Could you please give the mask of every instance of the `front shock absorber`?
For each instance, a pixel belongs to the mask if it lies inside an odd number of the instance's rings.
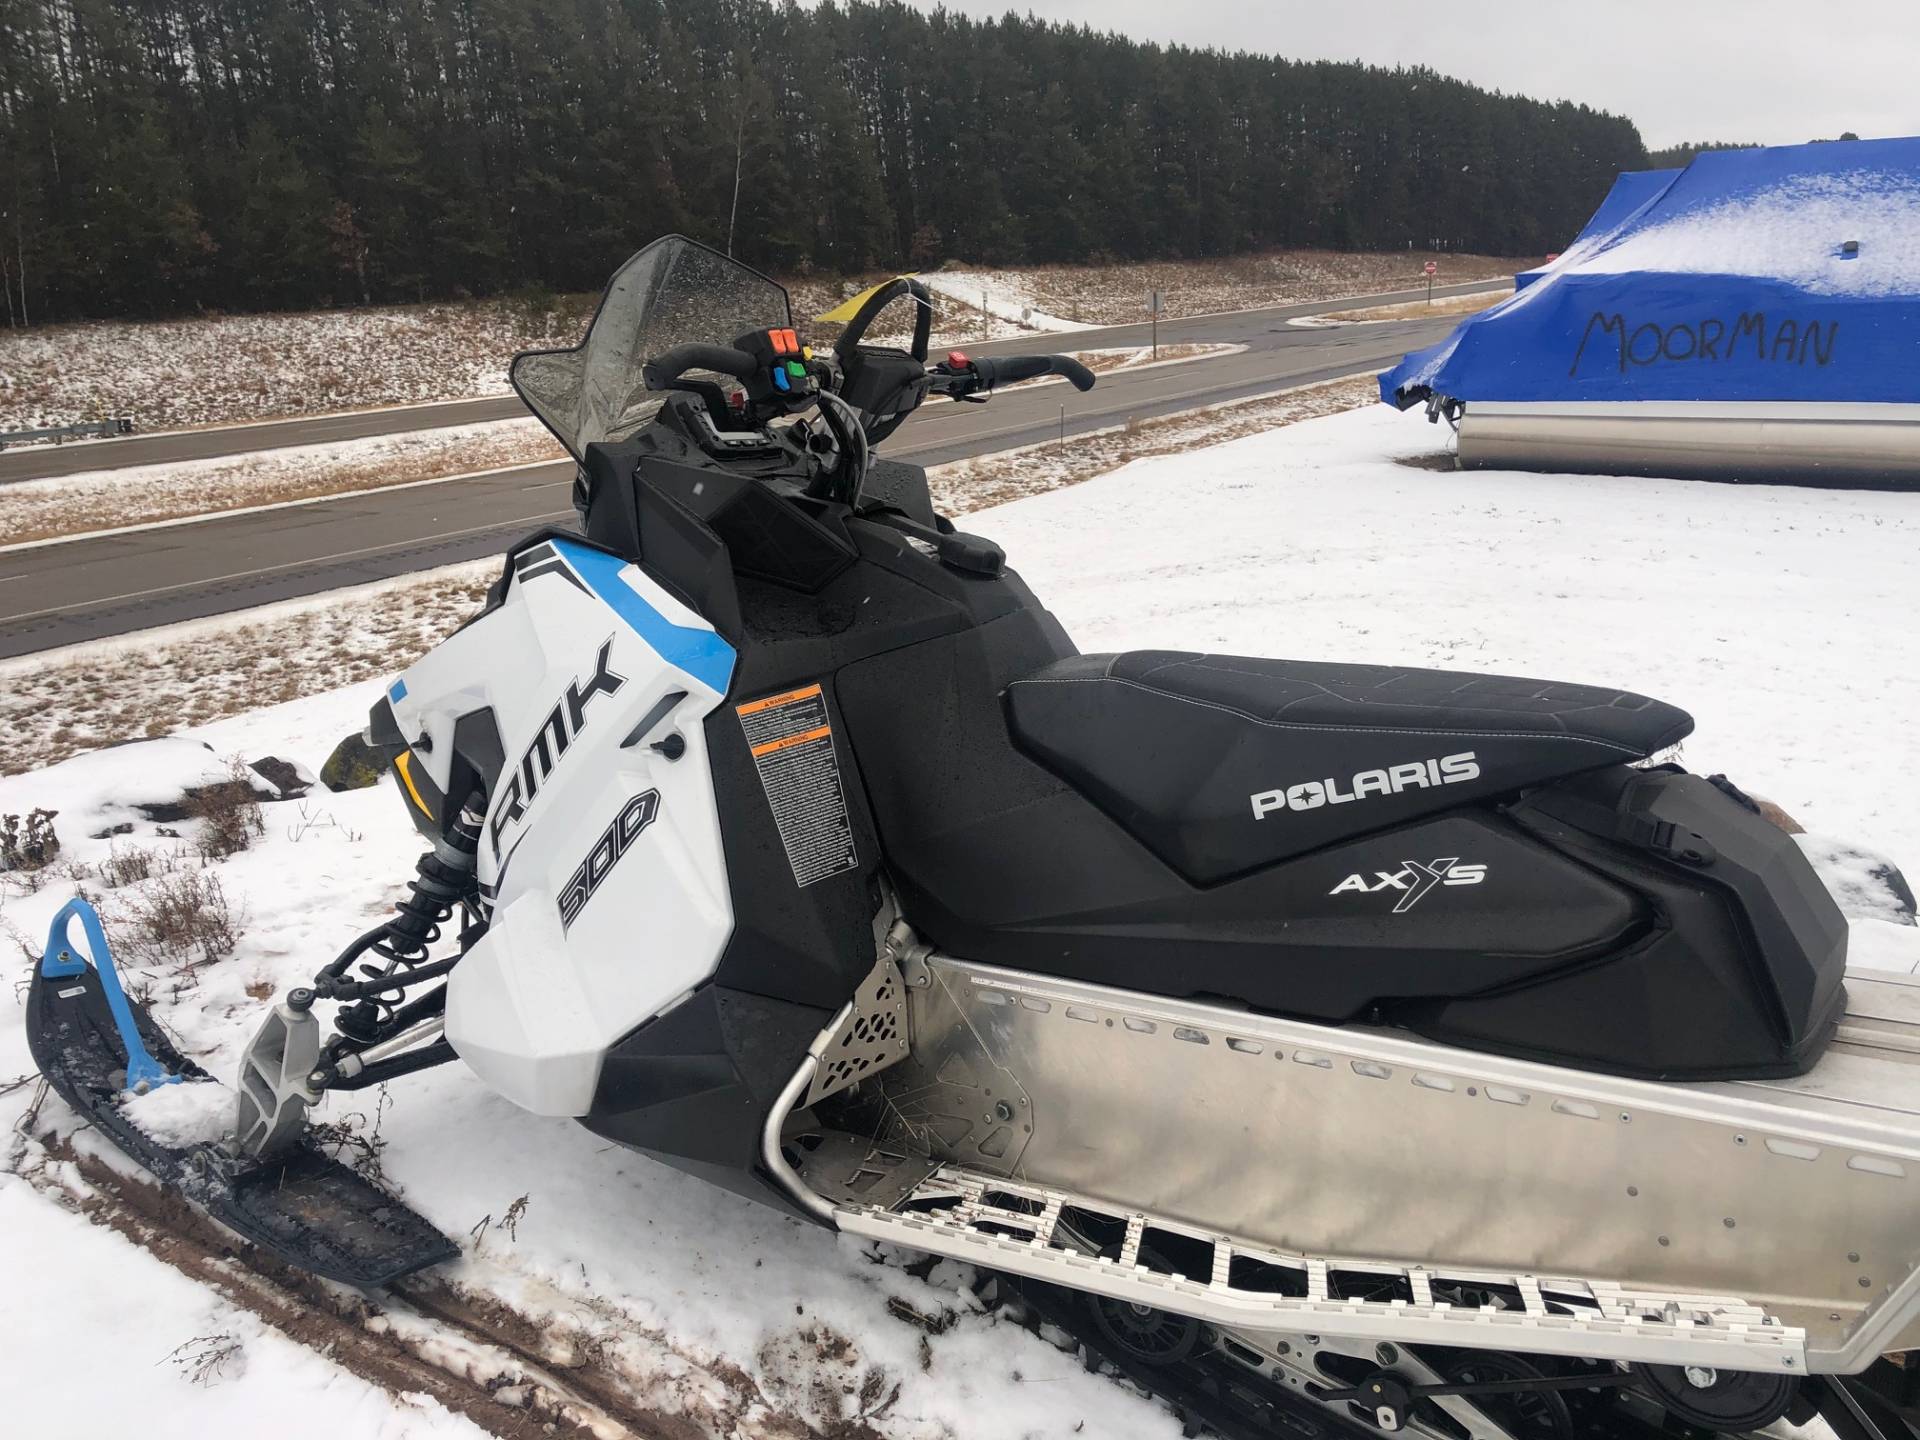
[[[443,840],[419,858],[406,895],[398,902],[394,917],[357,938],[314,979],[313,998],[342,1002],[335,1022],[341,1036],[359,1046],[389,1038],[396,1030],[395,1021],[404,1015],[416,1018],[420,1001],[402,1008],[399,1003],[403,989],[448,974],[459,960],[458,954],[430,963],[426,956],[455,910],[473,896],[480,818],[465,811]],[[348,974],[358,964],[358,977]]]

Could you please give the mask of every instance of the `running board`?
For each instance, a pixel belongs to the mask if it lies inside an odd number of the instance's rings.
[[[1264,1251],[1169,1220],[1073,1194],[942,1166],[893,1207],[842,1206],[833,1219],[847,1233],[1134,1304],[1187,1315],[1236,1332],[1272,1331],[1370,1341],[1464,1347],[1780,1374],[1806,1372],[1806,1333],[1737,1298],[1631,1290],[1601,1280],[1452,1270]],[[1456,1304],[1443,1296],[1458,1287],[1517,1299],[1517,1307]],[[1204,1261],[1206,1276],[1180,1274],[1164,1257],[1173,1252]],[[1118,1239],[1118,1256],[1087,1254],[1090,1236]],[[1391,1298],[1359,1298],[1356,1292],[1387,1293]]]
[[[834,1187],[814,1164],[787,1183],[815,1215],[839,1215],[848,1229],[1068,1284],[1091,1275],[1145,1303],[1253,1329],[1299,1330],[1326,1304],[1364,1334],[1396,1339],[1411,1320],[1461,1345],[1596,1354],[1627,1360],[1706,1355],[1703,1363],[1781,1373],[1855,1374],[1883,1353],[1920,1347],[1920,984],[1898,976],[1850,973],[1848,1014],[1818,1065],[1804,1076],[1762,1081],[1661,1084],[1438,1045],[1402,1031],[1319,1025],[966,962],[912,945],[895,948],[907,998],[911,1051],[873,1074],[883,1113],[844,1125],[874,1142],[854,1186]],[[1054,1199],[1094,1215],[1228,1247],[1224,1280],[1176,1250],[1187,1280],[1103,1267],[1036,1234],[1035,1219]],[[1415,1283],[1418,1274],[1502,1287],[1500,1308],[1462,1324],[1457,1303],[1435,1320]],[[966,1223],[924,1215],[932,1177],[952,1188],[973,1180],[1023,1200],[1011,1221],[957,1188],[943,1199]],[[1399,1309],[1351,1301],[1355,1288],[1312,1289],[1313,1265],[1389,1278]],[[1307,1276],[1286,1296],[1231,1284],[1234,1256],[1259,1256]],[[1550,1275],[1568,1291],[1528,1305],[1521,1298]],[[1120,1253],[1112,1233],[1082,1250]],[[886,1157],[919,1157],[920,1174]],[[783,1121],[807,1079],[775,1112]]]

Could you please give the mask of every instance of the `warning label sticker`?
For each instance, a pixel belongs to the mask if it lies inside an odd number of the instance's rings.
[[[858,864],[830,722],[821,686],[817,683],[748,702],[735,707],[798,886],[803,887],[855,868]]]

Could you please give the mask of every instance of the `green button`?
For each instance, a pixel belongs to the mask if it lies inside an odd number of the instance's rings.
[[[786,365],[787,373],[794,378],[804,378],[806,373],[804,366],[800,363],[795,361],[788,361]]]

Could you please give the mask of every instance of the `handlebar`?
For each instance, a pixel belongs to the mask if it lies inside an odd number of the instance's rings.
[[[850,363],[873,320],[891,303],[902,296],[911,296],[914,306],[914,326],[910,352],[914,358],[923,362],[927,359],[933,308],[932,295],[925,283],[912,276],[900,276],[874,290],[835,342],[835,353],[843,366]]]
[[[978,377],[977,389],[990,391],[998,385],[1011,384],[1049,374],[1056,374],[1067,378],[1077,390],[1084,392],[1094,387],[1095,374],[1079,361],[1064,355],[1034,355],[975,359],[971,363],[972,372]]]
[[[677,346],[644,363],[642,370],[643,380],[649,390],[666,390],[688,370],[701,369],[727,375],[746,383],[753,381],[760,363],[745,352],[734,347],[694,342]]]

